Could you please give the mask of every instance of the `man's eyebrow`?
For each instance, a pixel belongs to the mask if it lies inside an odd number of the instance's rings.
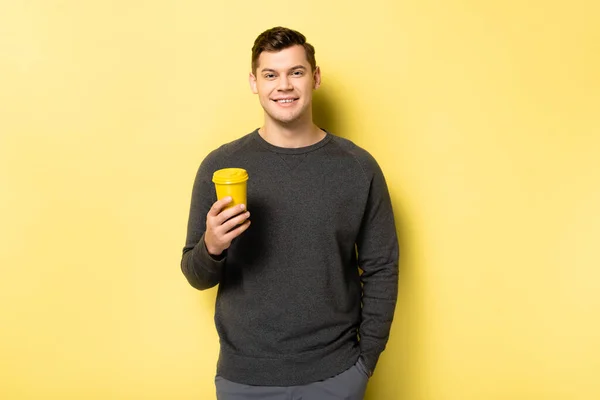
[[[290,68],[288,69],[291,70],[301,69],[305,70],[307,69],[305,66],[301,65],[297,65]],[[261,71],[261,73],[268,72],[277,72],[273,69],[267,68],[263,68]]]

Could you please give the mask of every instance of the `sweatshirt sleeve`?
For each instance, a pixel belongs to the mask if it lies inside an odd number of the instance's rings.
[[[206,228],[206,216],[212,205],[216,200],[216,195],[212,181],[212,168],[209,161],[209,157],[203,161],[198,170],[193,186],[186,241],[181,260],[181,269],[191,286],[197,289],[202,290],[213,287],[219,283],[224,265],[226,261],[226,255],[216,258],[209,254],[204,242],[204,235]]]
[[[388,189],[382,172],[374,159],[369,156],[366,171],[371,171],[366,174],[371,178],[367,204],[357,241],[358,264],[363,271],[361,278],[363,285],[361,324],[359,330],[361,357],[370,374],[374,370],[380,355],[386,346],[394,314],[398,289],[398,265],[399,251],[392,207]]]

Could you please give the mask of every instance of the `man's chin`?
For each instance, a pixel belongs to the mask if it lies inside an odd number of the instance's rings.
[[[298,115],[284,116],[269,114],[270,118],[272,121],[282,125],[292,125],[299,120]]]

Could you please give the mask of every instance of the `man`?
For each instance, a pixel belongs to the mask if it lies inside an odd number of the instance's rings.
[[[320,86],[321,71],[316,65],[313,46],[297,31],[277,26],[257,36],[252,51],[252,71],[249,77],[250,85],[264,110],[264,125],[257,130],[210,153],[199,167],[193,189],[187,236],[181,264],[183,273],[193,287],[202,290],[219,284],[214,321],[220,338],[220,352],[215,382],[218,400],[266,399],[302,399],[307,400],[362,399],[370,376],[387,341],[397,299],[398,247],[390,199],[383,175],[375,160],[364,150],[317,127],[312,120],[312,92]],[[248,173],[248,211],[243,204],[228,208],[231,198],[217,201],[211,177],[215,170],[230,167],[244,168]]]

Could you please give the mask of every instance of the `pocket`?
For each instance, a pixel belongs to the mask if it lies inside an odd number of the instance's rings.
[[[316,390],[315,395],[310,398],[327,399],[354,400],[363,399],[368,383],[368,377],[362,371],[356,363],[343,372],[333,377],[308,385],[309,387],[314,385]],[[322,395],[316,397],[317,393]]]
[[[368,379],[370,378],[370,375],[361,357],[360,359],[360,356],[355,366],[358,371]]]

